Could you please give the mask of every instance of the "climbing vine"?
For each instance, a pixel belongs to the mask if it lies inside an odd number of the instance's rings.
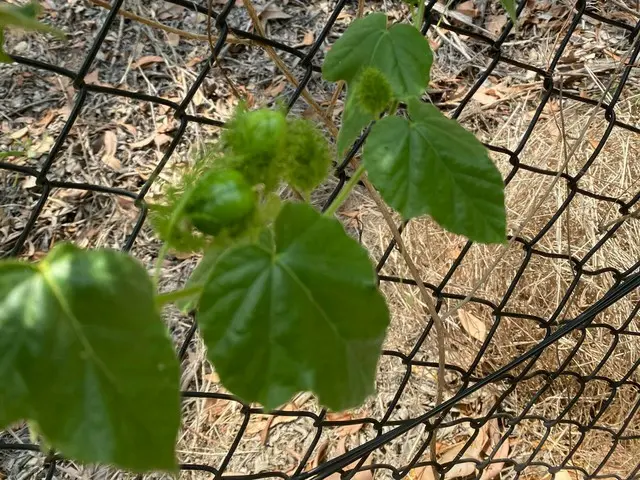
[[[0,263],[0,428],[25,418],[51,447],[78,461],[110,463],[137,472],[176,469],[174,446],[180,422],[178,362],[160,312],[164,305],[174,303],[184,311],[194,311],[210,360],[225,387],[246,402],[258,402],[269,410],[286,402],[298,391],[313,391],[321,404],[336,411],[357,406],[373,393],[376,368],[390,316],[366,250],[346,233],[334,215],[363,175],[367,175],[384,200],[406,220],[428,214],[445,229],[483,243],[505,242],[506,224],[502,178],[480,141],[425,100],[433,57],[428,41],[420,32],[425,6],[414,4],[414,24],[391,24],[385,14],[375,13],[354,21],[328,52],[321,73],[328,82],[345,81],[347,92],[341,128],[334,148],[312,121],[289,116],[281,109],[250,109],[240,104],[218,143],[203,146],[178,183],[166,186],[162,202],[150,206],[152,226],[164,244],[152,276],[130,255],[110,250],[82,250],[69,244],[58,245],[38,264],[7,260]],[[327,178],[333,160],[346,152],[367,129],[361,164],[323,214],[309,204],[310,193]],[[167,250],[203,253],[201,261],[182,290],[157,293],[157,278]],[[9,25],[51,31],[35,20],[36,11],[1,5],[0,30]],[[275,191],[284,182],[297,194],[299,201],[282,201]],[[515,13],[513,1],[502,0],[511,15]]]

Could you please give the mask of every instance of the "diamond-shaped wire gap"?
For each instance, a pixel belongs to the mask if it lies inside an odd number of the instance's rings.
[[[565,463],[572,465],[582,468],[592,474],[602,463],[606,459],[609,452],[613,447],[614,439],[613,432],[598,425],[595,416],[608,406],[607,402],[611,401],[615,394],[612,390],[608,395],[603,392],[602,397],[599,401],[599,404],[592,407],[592,413],[594,417],[591,425],[582,425],[579,430],[581,434],[579,438],[568,453],[567,458],[571,460]],[[610,466],[614,468],[605,473],[620,473],[615,470],[615,465]],[[589,389],[588,386],[584,393],[588,394]],[[603,409],[598,413],[597,408]]]
[[[70,118],[61,134],[51,148],[55,155],[48,154],[44,165],[48,168],[44,186],[61,187],[62,204],[69,208],[69,199],[87,203],[83,196],[88,191],[119,194],[112,201],[114,207],[105,211],[102,205],[101,215],[96,215],[96,205],[92,205],[92,214],[88,218],[109,218],[116,224],[136,224],[141,218],[141,214],[135,206],[131,198],[156,167],[158,153],[173,142],[171,135],[157,133],[159,122],[153,125],[135,114],[131,120],[131,104],[139,105],[140,116],[146,105],[150,109],[158,108],[163,111],[167,120],[165,126],[168,133],[175,129],[167,115],[172,105],[150,102],[147,96],[141,100],[130,98],[128,93],[106,90],[109,94],[90,92],[86,89],[101,89],[102,87],[90,86],[81,90],[74,105],[74,111],[80,113]],[[91,229],[89,224],[88,230],[82,234],[74,234],[78,229],[77,225],[85,222],[81,212],[77,216],[66,220],[73,223],[72,231],[61,239],[75,236],[82,246],[96,246],[107,244],[111,246],[121,246],[127,241],[124,236],[108,241],[102,239],[94,240],[93,236],[111,235],[111,231],[124,234],[121,229]],[[136,147],[141,150],[125,159],[117,148],[129,140],[136,140],[135,135],[145,136]],[[77,213],[72,201],[70,210],[64,214]],[[80,155],[85,162],[77,162]]]
[[[594,470],[593,474],[619,474],[624,478],[632,472],[640,463],[637,459],[638,443],[637,429],[636,425],[640,398],[637,384],[624,384],[617,388],[614,400],[603,414],[598,423],[598,427],[606,428],[615,432],[613,436],[612,447],[598,467]]]
[[[34,210],[39,202],[46,201],[42,196],[42,188],[36,188],[36,172],[27,168],[25,172],[0,168],[0,211],[4,222],[0,230],[0,256],[4,257],[10,253],[26,228]],[[26,255],[30,257],[34,256],[38,250],[33,242],[29,242],[26,247]],[[9,158],[9,162],[13,163],[13,159]],[[25,173],[31,171],[31,175]]]
[[[40,452],[40,447],[31,443],[29,430],[25,422],[21,422],[0,433],[0,473],[7,476],[5,478],[14,478],[19,474],[26,471],[30,472],[34,474],[42,470],[46,456]]]
[[[203,465],[218,470],[222,468],[226,469],[230,460],[234,460],[235,454],[243,458],[248,453],[242,450],[237,450],[237,446],[250,420],[250,415],[241,403],[225,392],[206,392],[188,391],[183,393],[182,424],[176,447],[179,460],[181,464],[190,464]]]
[[[575,426],[571,429],[566,426],[559,427],[554,425],[552,420],[539,415],[532,414],[519,416],[514,421],[514,446],[509,456],[520,465],[528,465],[532,464],[545,465],[559,465],[565,458],[567,453],[565,444],[569,443],[568,436],[573,434],[576,438],[579,434]],[[538,470],[541,474],[545,470]]]
[[[139,19],[127,20],[123,23],[116,22],[112,25],[97,60],[110,61],[111,67],[108,71],[99,72],[100,81],[136,90],[145,85],[145,92],[179,102],[195,77],[197,66],[209,56],[206,15],[197,12],[191,3],[189,7],[166,2],[155,2],[150,4],[124,5],[131,13],[172,30],[163,30],[160,26],[143,24]],[[215,28],[215,18],[212,22],[212,39],[215,44],[219,33]],[[118,42],[115,49],[113,42]]]
[[[44,164],[46,157],[56,138],[60,133],[69,115],[73,98],[75,92],[71,86],[73,73],[65,71],[66,75],[18,63],[14,63],[3,67],[12,72],[5,77],[11,81],[5,88],[0,87],[0,94],[5,99],[0,106],[0,113],[4,119],[12,123],[3,128],[3,134],[0,140],[1,150],[19,151],[24,152],[24,156],[6,159],[9,163],[36,168]]]
[[[261,414],[261,409],[252,409],[249,421],[238,446],[238,450],[227,467],[227,474],[268,474],[272,472],[281,472],[292,476],[303,460],[307,451],[312,447],[317,433],[316,423],[319,419],[318,414],[321,410],[310,393],[303,393],[296,396],[291,402],[268,414]],[[247,452],[243,456],[240,452]],[[311,462],[318,461],[312,458]]]
[[[25,257],[34,260],[42,258],[55,242],[72,241],[82,247],[106,247],[119,248],[126,240],[126,231],[119,228],[103,228],[105,219],[110,220],[113,227],[129,224],[132,228],[141,212],[133,203],[133,195],[123,190],[104,188],[95,185],[54,182],[40,186],[35,183],[35,177],[12,172],[2,171],[0,175],[10,184],[3,190],[4,194],[0,206],[9,220],[6,226],[10,226],[14,229],[2,236],[0,250],[6,255],[16,246],[16,242],[28,226],[29,234],[25,237],[21,252]],[[37,209],[37,216],[32,226],[28,223]],[[97,211],[101,212],[101,216],[95,216]],[[17,198],[22,200],[16,204]],[[39,210],[40,202],[44,202]],[[31,208],[24,207],[30,204]]]
[[[492,315],[491,309],[471,303],[461,309],[451,322],[456,322],[456,327],[450,334],[450,342],[458,345],[452,354],[452,362],[466,371],[474,377],[481,378],[500,369],[527,352],[544,338],[545,331],[538,318],[531,316],[519,316],[512,313],[505,313],[498,315]]]
[[[504,310],[511,314],[515,313],[530,316],[533,311],[537,317],[547,320],[559,310],[564,307],[568,301],[568,295],[575,289],[573,263],[564,258],[551,258],[533,253],[527,263],[526,267],[513,285],[508,298],[505,298]]]
[[[467,413],[463,416],[459,416],[460,412],[456,407],[454,399],[452,405],[445,410],[445,416],[447,411],[451,412],[442,424],[442,437],[453,431],[459,431],[459,425],[469,421],[469,417],[477,417],[470,424],[475,430],[465,442],[458,444],[458,449],[450,452],[454,455],[442,456],[441,461],[447,463],[444,467],[448,470],[452,468],[459,469],[471,469],[472,464],[456,466],[450,462],[459,454],[462,449],[466,450],[479,442],[485,446],[484,440],[478,439],[478,435],[486,433],[488,415],[493,415],[497,418],[508,417],[505,410],[503,401],[514,389],[519,379],[523,377],[531,368],[535,361],[535,357],[513,371],[518,375],[496,376],[494,380],[479,389],[473,383],[465,385],[470,385],[470,389],[460,388],[456,398],[463,411],[470,408],[475,415]],[[423,456],[427,448],[428,439],[415,454],[408,467],[415,465]],[[488,460],[478,455],[485,450],[476,445],[474,463],[481,468],[480,464],[486,465]],[[501,379],[511,379],[512,385],[501,383]],[[513,428],[504,431],[504,438],[510,435]],[[474,452],[473,448],[470,452]]]
[[[194,96],[191,105],[197,112],[212,111],[216,114],[218,110],[231,111],[230,104],[236,103],[232,93],[232,84],[243,95],[250,105],[266,106],[281,103],[282,97],[290,97],[296,89],[264,51],[264,47],[258,42],[251,46],[244,45],[235,47],[225,45],[218,56],[220,67],[216,67],[204,80]],[[329,96],[326,91],[327,84],[317,81],[317,76],[310,75],[313,70],[319,71],[319,66],[311,63],[313,55],[318,49],[330,26],[326,23],[329,18],[338,14],[342,10],[344,2],[339,2],[332,11],[321,7],[313,18],[313,25],[322,21],[325,25],[321,38],[316,39],[307,37],[306,42],[298,44],[294,41],[287,43],[296,47],[289,52],[276,47],[275,51],[303,88],[308,88],[317,101]],[[265,18],[274,18],[282,15],[284,11],[280,6],[267,6],[268,11],[264,12]],[[250,63],[256,66],[249,76],[242,77],[244,70],[229,67],[239,63]],[[267,27],[266,32],[268,44],[278,40]],[[297,35],[295,29],[283,28],[282,32],[288,37]],[[221,91],[225,98],[221,98],[215,103],[211,101],[212,95],[217,95],[216,91]],[[310,113],[310,107],[305,107],[299,111],[295,105],[293,110],[299,114],[306,110],[306,114]],[[220,68],[224,71],[224,78],[220,78]],[[294,4],[288,8],[298,8]],[[215,81],[211,80],[215,76]]]

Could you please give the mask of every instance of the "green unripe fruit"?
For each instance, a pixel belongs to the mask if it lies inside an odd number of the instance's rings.
[[[216,235],[226,228],[233,228],[243,223],[252,213],[256,206],[256,195],[252,187],[240,172],[233,170],[215,170],[209,172],[195,185],[185,208],[186,216],[197,230],[208,235]]]
[[[267,191],[273,189],[281,178],[277,166],[277,160],[282,153],[286,142],[287,124],[286,118],[283,112],[269,109],[264,109],[249,111],[239,108],[237,114],[228,124],[228,128],[223,135],[222,139],[224,148],[227,154],[233,157],[233,167],[240,171],[251,185],[264,184]]]
[[[306,194],[310,192],[327,178],[332,159],[332,153],[327,141],[312,121],[301,119],[294,119],[289,122],[286,155],[283,159],[284,177],[287,183]]]
[[[377,116],[387,108],[393,97],[392,87],[387,79],[381,71],[374,67],[368,67],[361,73],[356,86],[356,97],[358,102],[365,110],[373,115]]]

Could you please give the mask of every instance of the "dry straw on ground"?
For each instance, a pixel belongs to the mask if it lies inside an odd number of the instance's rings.
[[[635,434],[637,389],[625,386],[613,393],[604,381],[591,381],[583,388],[573,375],[561,375],[539,395],[546,378],[534,375],[519,384],[503,401],[499,411],[517,416],[528,410],[496,457],[523,462],[536,451],[534,461],[560,466],[571,449],[576,449],[567,465],[592,472],[609,452],[610,433],[596,429],[583,436],[574,424],[545,425],[570,406],[564,417],[584,426],[613,397],[597,424],[618,429],[629,414],[634,417],[625,434]],[[117,186],[135,191],[149,175],[177,127],[165,108],[121,98],[92,95],[53,171],[58,178]],[[524,261],[530,260],[503,309],[513,315],[504,315],[473,375],[485,376],[523,354],[543,338],[545,331],[529,315],[570,320],[600,297],[614,281],[609,273],[582,276],[568,303],[557,311],[576,273],[568,261],[534,255],[529,259],[520,244],[512,245],[475,295],[498,305]],[[204,18],[164,2],[125,1],[128,12],[197,35],[191,38],[121,19],[110,33],[88,80],[177,99],[184,95],[208,50]],[[180,461],[220,467],[243,422],[248,422],[246,431],[226,467],[225,475],[278,471],[292,474],[317,431],[312,417],[246,415],[238,402],[226,400],[186,399],[178,450]],[[32,152],[25,165],[38,166],[69,113],[72,90],[63,77],[44,75],[14,64],[0,80],[0,93],[11,101],[0,107],[3,149],[23,147]],[[86,247],[121,247],[135,219],[135,206],[124,200],[60,189],[47,204],[23,255],[32,260],[39,258],[55,243],[68,238]],[[542,79],[521,68],[500,63],[460,116],[461,123],[489,144],[516,149],[542,96]],[[604,116],[571,99],[550,100],[518,160],[528,167],[554,172],[563,169],[567,151],[575,150],[564,170],[575,175],[595,150],[607,126]],[[602,97],[630,46],[621,30],[586,19],[571,40],[553,78],[570,92],[596,99]],[[604,325],[566,336],[537,360],[531,371],[554,372],[572,354],[568,369],[583,375],[597,374],[617,380],[634,368],[640,356],[634,335],[638,323],[633,319],[617,338]],[[485,44],[437,27],[429,35],[437,56],[429,95],[445,112],[454,109],[477,76],[491,62]],[[509,387],[506,381],[485,388],[456,405],[437,434],[439,462],[452,460],[468,438],[475,438],[465,456],[482,459],[509,426],[494,420],[479,430],[460,418],[482,418]],[[571,1],[532,1],[522,14],[522,26],[503,48],[506,56],[545,70],[574,12]],[[565,180],[521,169],[506,189],[510,229],[531,240],[555,214],[569,194]],[[10,36],[8,50],[75,69],[107,12],[91,2],[48,0],[49,13],[62,28],[81,24],[84,34],[51,49],[34,36]],[[628,201],[640,190],[639,142],[637,135],[616,126],[579,186],[587,191]],[[535,246],[542,251],[582,257],[599,241],[602,231],[621,214],[609,203],[579,194]],[[259,47],[237,45],[225,47],[221,64],[234,83],[257,105],[270,104],[293,89]],[[411,222],[402,234],[425,283],[438,284],[461,252],[465,239],[444,232],[427,218]],[[308,46],[332,12],[332,2],[255,2],[270,35],[291,45]],[[447,363],[468,370],[495,321],[489,306],[471,302],[447,319]],[[423,306],[415,286],[394,283],[382,284],[394,317],[384,348],[409,354],[425,329]],[[23,177],[1,173],[0,250],[11,248],[39,192]],[[340,217],[378,260],[391,237],[380,214],[364,191],[355,191]],[[335,421],[363,418],[382,420],[408,370],[399,357],[387,355],[380,362],[376,396],[356,411],[328,415]],[[630,219],[583,267],[590,271],[611,267],[626,271],[640,258],[640,220]],[[385,432],[398,422],[421,415],[433,407],[436,384],[435,368],[415,366]],[[375,437],[378,432],[369,424],[324,428],[309,463],[313,467]],[[466,295],[494,262],[502,248],[473,245],[448,283],[445,292]],[[494,2],[464,2],[451,12],[440,4],[446,22],[474,26],[489,36],[498,35],[506,19]],[[229,87],[213,72],[194,99],[190,111],[225,120],[236,102]],[[182,384],[183,389],[214,392],[224,391],[197,340],[186,354]],[[419,427],[374,453],[368,461],[400,467],[409,463],[426,438],[425,427]],[[0,478],[32,479],[42,470],[42,454],[0,453]],[[170,182],[188,160],[191,148],[218,134],[215,128],[192,126],[161,179]],[[630,475],[640,451],[638,440],[619,441],[600,474]],[[617,119],[635,126],[640,105],[638,76],[634,71],[616,108]],[[170,256],[163,271],[163,289],[180,285],[197,262],[197,257]],[[85,467],[66,462],[60,466],[56,478],[85,479],[130,478],[102,467]],[[631,295],[600,314],[596,323],[621,328],[633,310],[638,295]],[[607,16],[635,25],[633,1],[588,2]],[[132,252],[150,266],[160,245],[145,228]],[[315,99],[326,108],[334,88],[315,77],[308,86]],[[410,278],[399,252],[392,253],[381,275]],[[190,319],[168,310],[167,320],[178,342],[192,325]],[[284,409],[317,413],[321,410],[309,394],[300,394]],[[415,358],[436,363],[435,337],[428,335]],[[386,11],[398,20],[407,12],[390,2],[372,2],[367,8]],[[551,478],[544,467],[534,465],[521,472],[520,478],[535,480]],[[240,28],[250,28],[250,19],[237,7],[229,20]],[[462,463],[446,476],[452,479],[474,473],[472,463]],[[445,397],[451,397],[460,385],[459,375],[448,373]],[[2,434],[2,440],[28,441],[24,427]],[[510,172],[509,156],[494,152],[493,158],[505,176]],[[337,29],[344,29],[356,14],[350,6],[338,18]],[[495,478],[514,478],[515,472],[508,462],[496,469]],[[410,471],[412,480],[429,480],[428,468]],[[210,474],[183,471],[181,479],[210,478]],[[332,187],[332,181],[313,196],[320,204]],[[299,101],[294,113],[313,116],[311,109]],[[283,55],[288,67],[300,75],[296,59]],[[380,468],[374,478],[389,478],[390,471]],[[561,480],[580,478],[566,472],[556,475]],[[339,100],[334,112],[337,120],[343,106]],[[369,480],[371,473],[361,472],[359,480]],[[444,302],[443,312],[456,302]],[[541,203],[529,219],[534,204]]]

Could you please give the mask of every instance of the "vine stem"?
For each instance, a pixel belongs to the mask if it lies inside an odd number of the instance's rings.
[[[364,164],[360,164],[355,171],[343,188],[342,188],[324,213],[325,216],[331,217],[335,214],[342,204],[346,201],[354,187],[356,186],[365,172]]]
[[[425,8],[425,0],[419,0],[419,4],[418,8],[417,13],[414,18],[414,25],[416,29],[420,31],[421,29],[424,18]]]
[[[168,304],[173,303],[179,300],[193,296],[201,293],[204,287],[201,285],[195,285],[190,287],[189,287],[178,290],[157,294],[155,297],[155,301],[156,305],[160,308]]]
[[[413,279],[417,286],[423,301],[426,306],[426,311],[431,317],[435,325],[438,359],[438,369],[436,395],[434,408],[441,404],[443,400],[445,384],[445,368],[446,356],[445,345],[446,331],[443,320],[439,314],[431,297],[420,277],[419,271],[410,256],[400,233],[385,203],[369,180],[365,177],[363,182],[369,193],[369,194],[376,204],[388,226]],[[430,450],[431,462],[436,460],[437,429],[434,429],[432,438],[430,444]],[[431,466],[434,477],[437,478],[437,470],[434,464]]]
[[[436,399],[436,407],[442,402],[444,387],[445,361],[445,337],[446,333],[443,322],[437,311],[434,303],[420,277],[416,266],[408,254],[400,233],[397,228],[392,217],[389,213],[386,205],[379,195],[375,188],[368,180],[364,174],[362,180],[369,194],[376,204],[383,216],[384,220],[392,234],[401,253],[419,290],[422,300],[434,322],[436,332],[438,351],[438,373]],[[331,134],[336,137],[338,133],[338,128],[320,105],[315,101],[306,88],[302,88],[302,96],[316,112]],[[296,79],[274,49],[268,46],[263,46],[268,54],[287,79],[295,86],[299,85]],[[254,27],[263,36],[263,28],[251,0],[243,0],[244,5],[248,12]],[[431,460],[435,462],[436,430],[434,430],[431,445]],[[357,171],[360,165],[353,157],[350,163]],[[435,465],[431,470],[436,474]]]
[[[154,268],[153,281],[157,288],[159,283],[162,270],[162,266],[169,249],[168,243],[164,242],[161,247],[155,262]]]

